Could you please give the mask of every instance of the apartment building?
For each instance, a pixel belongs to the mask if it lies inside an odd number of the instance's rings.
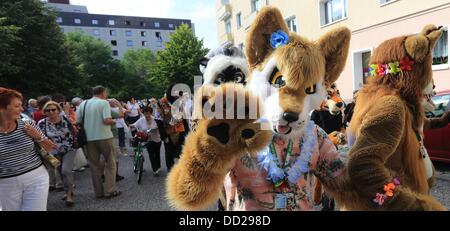
[[[171,33],[175,32],[176,28],[182,24],[186,24],[192,28],[191,20],[185,19],[154,18],[127,16],[112,15],[90,14],[85,6],[71,5],[69,0],[49,0],[47,5],[58,12],[57,21],[64,33],[78,31],[97,38],[103,41],[107,44],[111,46],[113,58],[122,59],[126,51],[132,49],[148,49],[154,52],[164,49],[165,42],[169,41]]]
[[[433,64],[434,78],[437,91],[450,89],[450,67],[448,59],[449,48],[448,31],[450,24],[450,0],[444,0],[311,0],[216,0],[216,14],[219,39],[220,44],[230,43],[244,47],[246,33],[258,11],[265,5],[277,6],[281,11],[290,29],[310,39],[316,39],[329,30],[341,26],[347,26],[352,32],[352,37],[349,54],[345,68],[337,84],[340,89],[341,95],[346,99],[351,99],[353,91],[361,88],[369,75],[368,61],[373,49],[385,40],[397,36],[417,33],[427,24],[433,24],[445,27],[445,32],[436,47],[433,53],[434,60]]]

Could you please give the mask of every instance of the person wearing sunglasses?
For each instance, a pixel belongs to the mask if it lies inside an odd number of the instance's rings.
[[[76,150],[74,147],[74,140],[73,133],[75,128],[70,120],[65,115],[61,115],[62,109],[58,103],[54,101],[48,101],[43,108],[44,113],[47,117],[39,121],[38,126],[44,134],[56,144],[57,148],[54,149],[52,154],[61,161],[61,165],[56,170],[56,174],[62,175],[62,181],[64,186],[66,206],[73,207],[73,194],[74,176],[72,170],[74,165],[74,161]],[[51,186],[56,183],[55,170],[49,168],[50,182]]]

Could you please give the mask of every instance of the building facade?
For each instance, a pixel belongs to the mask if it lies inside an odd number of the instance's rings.
[[[66,33],[78,31],[97,38],[103,41],[111,47],[113,57],[117,59],[122,59],[126,51],[132,49],[148,49],[154,52],[164,49],[164,44],[169,41],[171,33],[175,32],[176,28],[182,24],[186,24],[192,29],[191,21],[186,19],[153,18],[111,15],[90,14],[85,6],[68,5],[68,1],[61,0],[59,1],[48,1],[48,6],[58,11],[57,22],[60,26],[62,31]]]
[[[434,61],[433,66],[436,91],[446,90],[450,89],[450,67],[448,59],[449,48],[448,31],[450,24],[450,0],[444,0],[353,0],[216,0],[216,14],[219,39],[219,44],[230,43],[244,47],[246,33],[259,9],[266,5],[276,6],[280,9],[290,29],[310,39],[316,39],[329,30],[341,26],[347,26],[352,32],[352,36],[349,54],[345,68],[337,83],[343,98],[352,99],[352,92],[361,88],[369,75],[368,61],[373,50],[382,42],[387,39],[398,36],[417,33],[427,24],[434,24],[445,28],[444,34],[438,43],[433,53]]]

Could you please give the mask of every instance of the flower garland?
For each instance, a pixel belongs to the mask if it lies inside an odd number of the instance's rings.
[[[281,181],[287,181],[291,184],[296,184],[297,180],[303,175],[309,172],[310,163],[312,158],[312,154],[317,144],[317,137],[314,132],[315,123],[311,121],[308,121],[304,136],[302,138],[301,151],[294,164],[290,167],[288,166],[283,169],[278,166],[276,156],[272,154],[269,147],[257,154],[258,166],[268,172],[267,179],[276,184]]]
[[[370,67],[370,72],[371,76],[377,77],[378,76],[382,76],[390,74],[394,75],[403,71],[412,71],[413,69],[414,61],[410,60],[410,58],[409,57],[405,57],[399,61],[391,62],[387,64],[371,64]]]
[[[393,178],[393,182],[391,182],[385,185],[384,186],[383,191],[384,189],[384,193],[376,193],[376,195],[372,200],[372,201],[375,205],[382,206],[388,198],[389,197],[393,197],[395,188],[401,184],[400,180],[398,177],[394,177],[396,178]]]

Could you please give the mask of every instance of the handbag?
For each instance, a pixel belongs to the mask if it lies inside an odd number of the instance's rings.
[[[88,102],[88,100],[87,100],[84,105],[83,109],[82,118],[82,123],[78,125],[78,132],[76,138],[78,148],[79,147],[85,146],[87,144],[87,140],[86,133],[84,127],[85,112],[86,106]]]
[[[35,148],[39,154],[41,159],[43,163],[46,168],[56,168],[61,165],[61,162],[55,157],[49,153],[36,142],[34,142]],[[33,125],[35,123],[32,121],[26,122],[26,124]]]
[[[50,154],[43,148],[41,147],[36,143],[36,147],[41,157],[41,159],[46,168],[56,168],[60,166],[61,164],[61,163],[57,158]]]

